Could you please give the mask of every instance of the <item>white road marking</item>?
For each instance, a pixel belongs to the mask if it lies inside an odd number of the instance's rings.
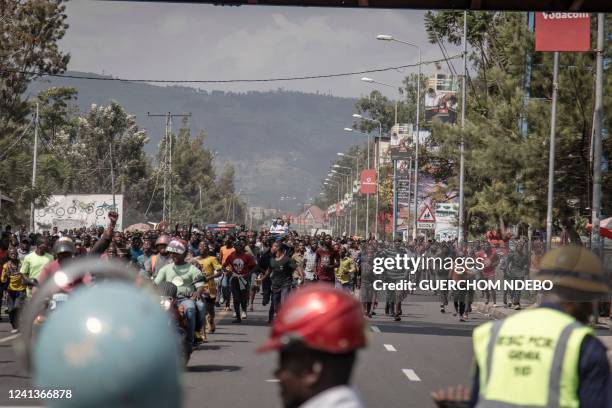
[[[271,383],[277,383],[281,381],[278,379],[268,379],[264,381]]]
[[[413,369],[402,369],[403,372],[410,381],[421,381],[421,380],[418,376]]]
[[[0,343],[2,343],[18,338],[20,335],[20,333],[16,333],[16,334],[11,335],[4,338],[0,339]]]
[[[384,344],[385,349],[388,351],[394,352],[397,351],[393,345],[389,344]]]
[[[371,326],[371,330],[376,333],[381,333],[380,329],[376,326]]]

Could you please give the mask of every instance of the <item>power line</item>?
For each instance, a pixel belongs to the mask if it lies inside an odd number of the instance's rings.
[[[32,124],[30,121],[22,133],[8,148],[4,150],[4,155],[0,160],[3,160],[8,157],[10,152],[23,138]]]
[[[423,61],[420,63],[389,67],[358,71],[340,73],[316,75],[289,77],[283,77],[260,79],[239,79],[217,80],[173,80],[151,79],[132,79],[113,77],[83,76],[67,74],[58,74],[42,73],[14,70],[0,70],[0,72],[7,73],[14,73],[31,75],[90,80],[107,81],[143,83],[255,83],[270,82],[293,81],[351,76],[361,75],[365,74],[397,70],[425,65],[434,64],[454,59],[461,58],[461,53],[450,57],[435,60]]]

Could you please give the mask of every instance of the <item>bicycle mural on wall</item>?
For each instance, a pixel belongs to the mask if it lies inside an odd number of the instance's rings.
[[[76,225],[84,227],[101,226],[106,225],[108,212],[112,210],[119,212],[118,226],[121,226],[123,207],[123,199],[122,195],[115,195],[115,203],[113,206],[113,198],[111,194],[74,194],[70,195],[52,195],[45,206],[35,210],[35,221],[36,229],[40,231],[47,229],[48,225],[59,229],[72,228]]]

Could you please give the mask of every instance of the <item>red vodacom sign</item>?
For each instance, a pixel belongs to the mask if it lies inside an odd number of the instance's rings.
[[[589,51],[590,47],[590,13],[554,12],[542,12],[536,13],[535,28],[535,51],[561,51],[580,52]]]
[[[364,169],[361,173],[361,183],[360,194],[376,194],[376,177],[377,177],[375,169]]]

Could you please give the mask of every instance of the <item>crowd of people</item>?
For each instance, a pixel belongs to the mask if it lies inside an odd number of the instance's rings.
[[[37,285],[41,285],[64,263],[74,257],[89,256],[120,260],[138,270],[139,275],[156,283],[171,282],[177,286],[179,298],[189,322],[190,333],[196,342],[206,341],[207,333],[215,333],[215,310],[219,308],[234,315],[233,323],[241,323],[254,308],[257,293],[261,293],[262,305],[269,308],[268,323],[272,321],[290,292],[298,287],[315,282],[324,282],[353,294],[358,294],[366,317],[375,316],[378,305],[384,304],[384,314],[401,321],[403,299],[410,291],[374,291],[372,283],[377,277],[372,272],[372,262],[374,257],[392,257],[399,253],[413,256],[446,257],[472,256],[484,258],[485,268],[478,272],[459,273],[449,269],[422,270],[414,274],[404,271],[386,273],[382,278],[388,281],[407,279],[418,283],[422,279],[482,280],[507,279],[525,279],[531,263],[524,240],[513,241],[508,245],[474,242],[461,247],[456,242],[439,242],[423,237],[407,242],[386,242],[347,236],[333,237],[329,234],[299,235],[281,219],[273,221],[271,227],[256,231],[242,227],[227,231],[202,230],[196,225],[176,225],[171,229],[166,223],[145,231],[119,231],[115,229],[118,214],[110,212],[108,228],[99,227],[60,231],[56,228],[36,234],[28,232],[24,225],[16,233],[7,225],[0,241],[0,294],[5,297],[9,318],[14,330],[18,330],[18,312]],[[467,320],[477,293],[472,290],[458,291],[437,290],[441,312],[445,313],[451,300],[454,307],[453,315],[461,321]],[[521,291],[503,292],[503,306],[520,309]],[[482,292],[484,302],[496,304],[498,297],[493,289]],[[536,244],[531,257],[540,256]]]

